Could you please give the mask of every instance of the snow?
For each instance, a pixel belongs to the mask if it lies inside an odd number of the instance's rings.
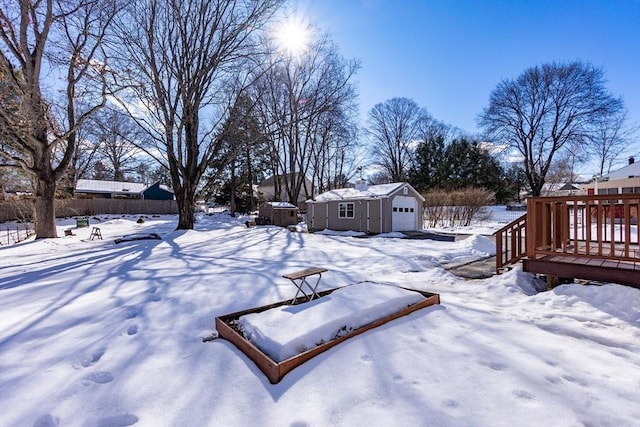
[[[322,202],[335,200],[356,199],[361,199],[381,197],[386,197],[405,184],[406,183],[401,182],[396,183],[373,185],[367,186],[366,189],[354,188],[334,189],[321,194],[312,199],[307,201],[307,203]]]
[[[637,426],[640,415],[640,290],[613,284],[594,286],[567,284],[546,292],[542,281],[518,269],[489,279],[466,281],[443,269],[443,264],[482,257],[492,251],[485,233],[498,228],[502,220],[488,219],[463,231],[472,236],[456,242],[404,239],[361,239],[342,235],[298,233],[274,226],[245,227],[245,219],[216,214],[199,216],[195,230],[175,232],[176,216],[146,217],[137,225],[138,216],[90,218],[91,224],[99,226],[105,240],[89,240],[91,228],[73,228],[74,235],[0,247],[0,426],[368,426]],[[291,298],[296,288],[281,275],[313,265],[326,268],[319,290],[366,282],[381,282],[440,294],[441,304],[424,308],[343,342],[288,373],[279,384],[272,385],[249,359],[225,339],[201,342],[214,332],[214,317]],[[114,239],[134,233],[158,233],[163,239],[114,243]],[[59,221],[59,236],[76,223],[74,219]]]
[[[287,209],[291,209],[296,208],[298,207],[288,202],[268,202],[268,204],[274,208]]]
[[[238,324],[244,336],[275,361],[280,362],[352,331],[386,316],[390,315],[425,299],[422,295],[416,292],[380,283],[364,282],[343,287],[324,297],[299,305],[277,307],[263,312],[249,314],[239,318]]]
[[[348,230],[346,231],[335,230],[325,229],[320,231],[316,232],[316,234],[332,236],[355,237],[361,236],[365,236],[367,234],[364,232]]]

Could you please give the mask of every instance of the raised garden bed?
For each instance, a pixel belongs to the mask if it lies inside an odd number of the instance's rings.
[[[322,339],[314,346],[291,356],[285,351],[272,356],[266,353],[274,353],[273,348],[263,349],[253,342],[245,334],[247,319],[256,314],[276,310],[283,311],[283,306],[291,306],[297,312],[304,310],[306,306],[312,307],[324,302],[323,298],[344,287],[327,290],[318,293],[319,299],[306,303],[303,296],[295,301],[293,306],[290,300],[283,301],[220,316],[215,319],[216,328],[220,337],[228,340],[249,357],[266,376],[272,384],[278,383],[288,372],[317,355],[350,338],[417,310],[429,306],[440,303],[439,295],[433,293],[404,288],[398,288],[403,290],[417,293],[421,296],[418,300],[400,308],[392,313],[383,314],[382,317],[373,319],[353,329],[344,327],[339,329],[333,338],[329,340]],[[287,357],[282,360],[278,360],[278,354]],[[265,342],[271,341],[267,336]]]

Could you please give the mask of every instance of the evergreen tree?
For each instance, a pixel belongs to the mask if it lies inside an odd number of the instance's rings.
[[[411,182],[421,192],[437,189],[452,191],[471,187],[482,188],[495,193],[500,191],[504,174],[502,167],[497,159],[477,141],[468,139],[464,137],[457,138],[446,144],[444,135],[438,135],[421,143],[416,149],[414,167],[411,172]]]
[[[409,174],[411,182],[418,191],[425,191],[436,188],[440,188],[441,184],[445,177],[445,167],[444,163],[445,157],[445,140],[443,135],[437,135],[421,143],[417,148],[415,154],[414,164]]]

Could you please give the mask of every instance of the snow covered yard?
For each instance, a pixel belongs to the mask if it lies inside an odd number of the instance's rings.
[[[396,239],[362,239],[331,235],[293,233],[278,227],[245,227],[243,218],[203,214],[193,231],[175,231],[176,217],[145,218],[144,224],[136,224],[137,217],[101,219],[100,226],[104,240],[89,240],[91,228],[74,229],[74,235],[46,241],[30,241],[0,249],[0,426],[387,426],[394,425],[431,426],[636,426],[640,417],[640,290],[611,284],[600,286],[563,285],[550,292],[537,292],[544,284],[519,270],[486,280],[465,281],[445,271],[441,265],[487,256],[487,239],[479,234],[458,242]],[[202,343],[202,338],[212,334],[216,316],[293,297],[295,289],[281,274],[313,265],[326,267],[319,290],[365,281],[389,283],[441,294],[441,305],[425,308],[346,341],[293,370],[273,386],[244,355],[225,339]],[[114,243],[113,239],[134,233],[159,233],[164,239]],[[61,221],[59,235],[72,223]]]

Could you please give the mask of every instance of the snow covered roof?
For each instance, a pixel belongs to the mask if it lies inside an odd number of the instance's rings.
[[[365,188],[348,188],[331,190],[316,196],[316,198],[312,200],[308,200],[307,203],[331,201],[336,200],[365,199],[385,197],[388,197],[407,183],[402,182],[393,183],[376,185],[372,185]]]
[[[272,202],[267,203],[275,209],[297,209],[297,206],[287,202],[281,202],[276,201]]]
[[[608,179],[612,180],[625,179],[635,177],[640,177],[640,162],[635,162],[603,176]]]
[[[148,184],[135,183],[118,181],[105,181],[99,180],[79,179],[76,185],[76,192],[98,192],[102,193],[106,192],[113,193],[125,193],[136,194],[141,193],[148,188]]]
[[[114,193],[139,194],[156,185],[157,183],[150,184],[136,183],[120,181],[90,180],[92,179],[78,179],[76,186],[75,191],[82,193]],[[166,185],[162,184],[158,184],[159,188],[168,192],[173,193],[172,189]]]

